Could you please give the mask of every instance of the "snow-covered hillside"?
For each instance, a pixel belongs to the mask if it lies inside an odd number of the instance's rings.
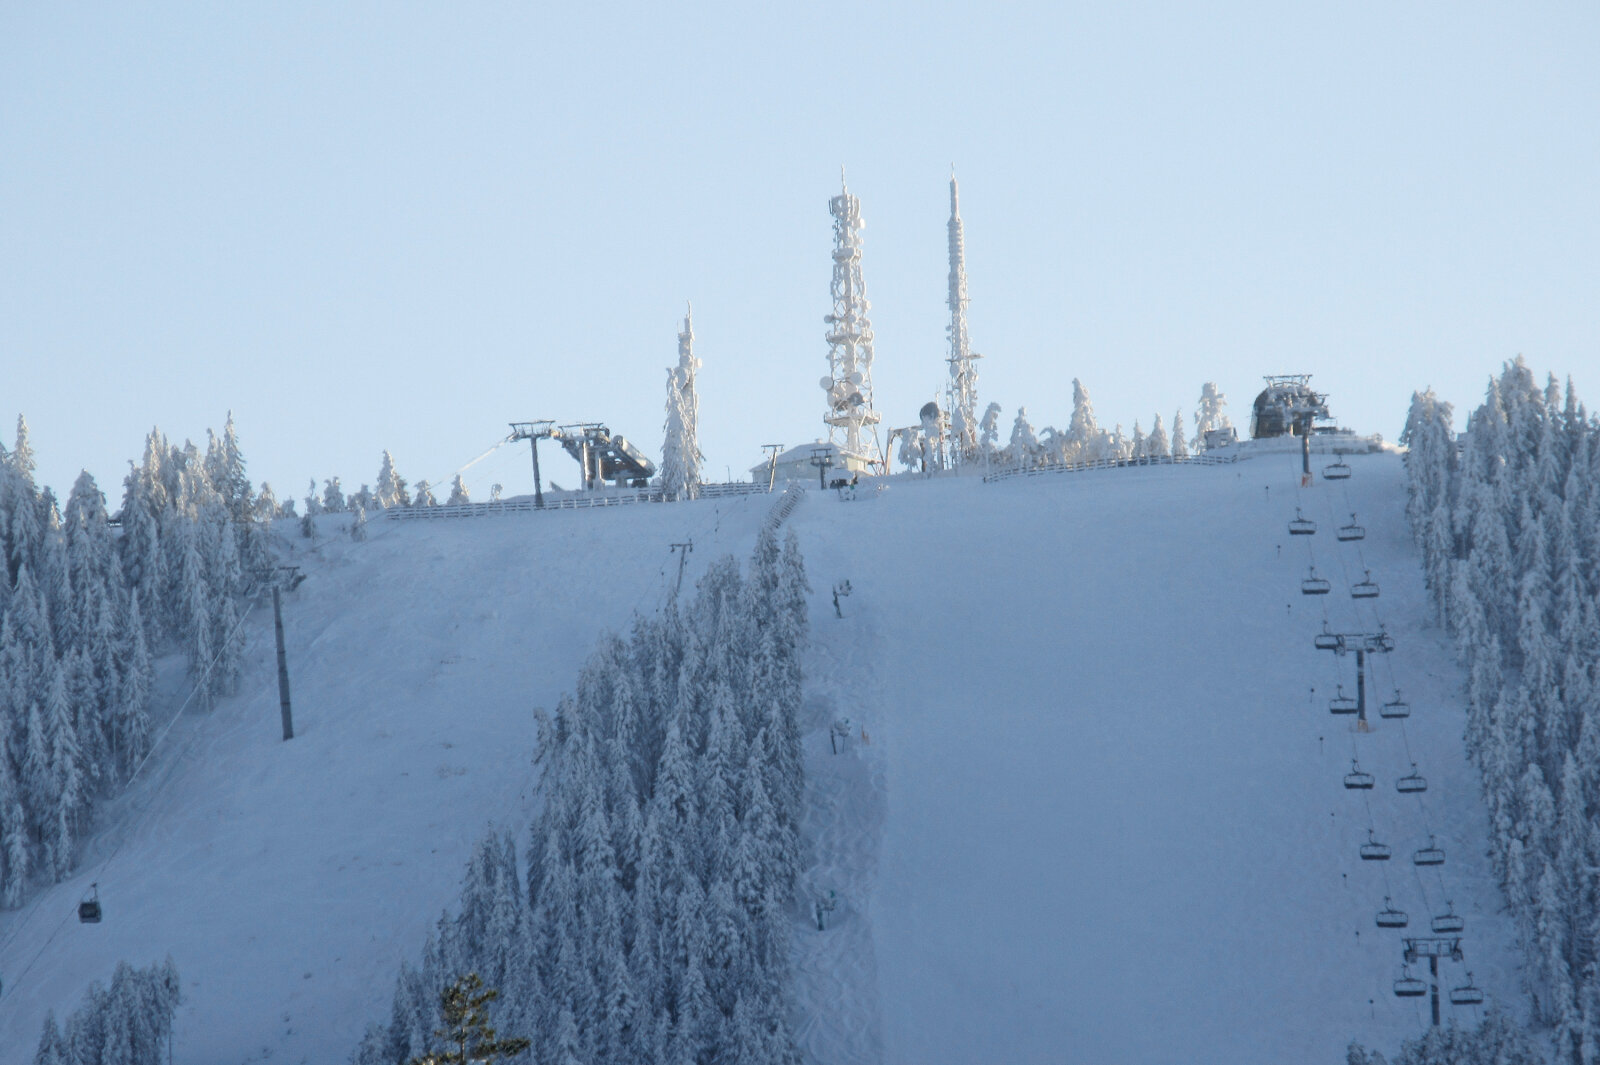
[[[823,932],[808,913],[795,921],[800,1043],[815,1062],[1335,1062],[1350,1038],[1390,1049],[1426,1024],[1426,1000],[1396,1000],[1400,935],[1373,927],[1385,895],[1411,914],[1414,933],[1450,899],[1465,918],[1467,965],[1493,1000],[1518,1004],[1515,958],[1486,861],[1476,785],[1460,751],[1459,675],[1426,611],[1416,555],[1403,522],[1403,470],[1393,454],[1352,458],[1353,479],[1298,490],[1298,458],[1273,455],[1228,466],[1120,469],[983,484],[974,479],[900,481],[850,502],[814,490],[792,517],[815,589],[807,677],[808,820],[816,862],[802,884],[806,904],[833,893]],[[174,1063],[342,1061],[388,1005],[396,969],[455,895],[470,848],[488,822],[522,827],[531,814],[536,706],[554,706],[600,633],[661,602],[677,575],[668,544],[693,538],[686,582],[720,553],[747,554],[772,497],[434,522],[373,522],[366,544],[329,533],[315,550],[284,522],[282,541],[310,576],[285,602],[298,737],[280,742],[269,609],[255,612],[241,692],[207,714],[185,715],[84,856],[82,874],[0,921],[0,1065],[29,1062],[46,1008],[63,1013],[120,958],[142,965],[171,952],[184,979]],[[1380,720],[1363,736],[1326,710],[1336,682],[1353,687],[1354,662],[1312,649],[1326,609],[1336,632],[1388,627],[1397,649],[1373,668],[1382,697],[1399,683],[1415,711],[1404,729]],[[1439,873],[1420,876],[1407,859],[1432,830],[1450,857]],[[1379,781],[1367,804],[1339,783],[1354,752]],[[72,908],[91,880],[99,882],[106,922],[80,926]],[[1302,598],[1308,540],[1335,594]],[[1374,612],[1347,598],[1364,565],[1383,589]],[[1396,850],[1387,867],[1357,859],[1370,826]],[[1393,790],[1413,759],[1430,781],[1424,802]],[[1354,509],[1369,532],[1363,543],[1336,545],[1330,533]],[[1317,537],[1290,539],[1284,526],[1297,504],[1322,525]],[[853,588],[836,619],[830,592],[843,579]],[[830,726],[848,718],[841,754],[830,750]],[[1442,982],[1463,983],[1462,966],[1444,964]]]

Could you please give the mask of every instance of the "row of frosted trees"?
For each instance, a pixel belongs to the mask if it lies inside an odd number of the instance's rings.
[[[503,1032],[532,1037],[534,1061],[561,1065],[627,1063],[790,1063],[798,1060],[787,1017],[794,887],[800,864],[801,745],[797,717],[802,689],[798,652],[806,631],[806,579],[796,542],[764,531],[746,574],[731,557],[714,565],[700,582],[693,602],[635,622],[630,639],[605,638],[543,732],[540,755],[543,803],[521,868],[511,839],[491,833],[470,862],[458,913],[442,916],[418,967],[402,966],[390,1022],[372,1026],[354,1058],[358,1065],[397,1065],[432,1050],[439,990],[470,971],[501,992],[491,1020]]]
[[[81,474],[62,508],[52,490],[35,485],[33,453],[22,418],[11,450],[0,447],[0,655],[0,902],[9,907],[20,905],[33,878],[57,881],[70,874],[97,801],[120,788],[144,758],[152,738],[149,718],[154,654],[171,646],[188,653],[200,703],[231,689],[237,676],[240,603],[251,571],[265,565],[265,544],[252,518],[255,505],[230,417],[222,437],[212,435],[207,450],[170,447],[157,431],[149,434],[142,463],[132,466],[124,484],[120,536],[114,532],[103,495],[89,473]]]
[[[1526,978],[1539,1018],[1553,1027],[1560,1062],[1600,1061],[1600,684],[1600,424],[1580,405],[1569,380],[1564,391],[1552,377],[1542,390],[1520,357],[1489,383],[1486,400],[1469,416],[1463,448],[1458,449],[1450,407],[1430,391],[1414,395],[1403,440],[1408,446],[1408,518],[1423,552],[1430,595],[1468,671],[1466,747],[1479,770],[1491,820],[1489,849],[1527,956]]]
[[[1131,436],[1125,433],[1120,424],[1109,430],[1099,424],[1088,391],[1078,379],[1073,380],[1073,410],[1067,429],[1034,429],[1025,407],[1018,410],[1007,443],[1000,444],[1002,407],[991,402],[977,426],[979,459],[999,467],[1026,467],[1107,461],[1183,458],[1204,448],[1207,431],[1230,428],[1225,399],[1214,383],[1205,382],[1195,416],[1195,436],[1187,437],[1181,409],[1173,413],[1170,429],[1156,413],[1148,435],[1136,420]],[[943,426],[936,422],[902,434],[898,460],[909,469],[941,468]]]
[[[181,998],[180,977],[171,956],[162,963],[138,970],[124,962],[118,964],[109,987],[92,984],[78,1007],[59,1028],[52,1012],[47,1015],[33,1065],[159,1065],[168,1059],[175,1012]]]

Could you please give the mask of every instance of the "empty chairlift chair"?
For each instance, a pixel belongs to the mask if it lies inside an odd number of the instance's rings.
[[[1297,506],[1295,518],[1288,523],[1289,534],[1293,536],[1314,535],[1317,529],[1316,522],[1303,517],[1301,510]]]
[[[1341,480],[1350,478],[1352,469],[1339,458],[1333,463],[1325,467],[1323,471],[1324,478],[1328,480]]]
[[[1384,908],[1379,911],[1376,916],[1376,925],[1380,928],[1405,928],[1408,923],[1408,918],[1406,913],[1393,907],[1389,897],[1385,895]]]
[[[1320,650],[1337,650],[1341,644],[1341,639],[1339,635],[1331,632],[1324,621],[1323,631],[1314,638],[1314,646]]]
[[[1329,702],[1330,713],[1337,715],[1346,715],[1358,713],[1359,703],[1357,699],[1348,696],[1343,693],[1342,684],[1337,686],[1337,694]]]
[[[1379,597],[1379,586],[1371,579],[1370,570],[1366,570],[1364,580],[1353,585],[1351,589],[1351,598],[1356,599],[1373,599]]]
[[[1400,690],[1396,689],[1394,697],[1391,701],[1385,702],[1380,709],[1380,716],[1387,719],[1407,718],[1410,714],[1410,706],[1402,699]]]
[[[1374,788],[1375,780],[1373,774],[1361,771],[1358,762],[1352,759],[1352,770],[1344,776],[1343,783],[1346,790],[1370,790]]]
[[[1395,996],[1403,998],[1420,997],[1427,993],[1427,985],[1425,981],[1412,977],[1407,966],[1403,966],[1403,976],[1395,981],[1393,987]]]
[[[91,884],[90,888],[78,905],[78,917],[81,923],[100,923],[102,919],[102,912],[101,905],[98,899],[97,884]]]
[[[1431,931],[1437,935],[1448,935],[1461,933],[1464,929],[1464,919],[1453,912],[1453,904],[1447,901],[1447,909],[1444,914],[1435,915],[1431,921]]]
[[[1360,858],[1365,861],[1386,861],[1390,859],[1392,852],[1389,846],[1377,841],[1374,836],[1373,831],[1369,829],[1369,841],[1360,847]]]
[[[1336,534],[1337,540],[1341,542],[1363,541],[1366,533],[1364,527],[1356,523],[1356,515],[1351,513],[1351,523],[1339,527]]]
[[[1468,971],[1466,984],[1452,989],[1450,993],[1450,1000],[1453,1005],[1481,1005],[1484,1000],[1483,992],[1474,985],[1471,972]]]
[[[1327,579],[1317,576],[1314,566],[1309,568],[1308,577],[1302,580],[1301,591],[1303,595],[1327,595],[1331,590],[1331,583]]]
[[[1428,846],[1417,850],[1413,855],[1413,861],[1415,866],[1436,866],[1443,865],[1445,861],[1445,851],[1437,846],[1435,838],[1430,834]]]
[[[1398,779],[1396,783],[1397,791],[1404,794],[1424,793],[1427,789],[1426,779],[1418,772],[1417,765],[1413,762],[1411,766],[1412,772]]]

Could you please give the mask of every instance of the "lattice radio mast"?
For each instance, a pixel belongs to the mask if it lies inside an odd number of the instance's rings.
[[[970,350],[967,321],[968,294],[964,265],[963,225],[959,214],[958,184],[953,172],[950,182],[951,216],[948,224],[949,268],[948,306],[952,315],[948,329],[950,353],[947,359],[950,369],[950,403],[953,423],[952,458],[959,464],[974,460],[977,455],[977,375],[975,361],[983,356]]]
[[[829,199],[829,208],[834,220],[834,238],[832,286],[833,312],[827,316],[830,372],[820,383],[828,395],[828,410],[823,420],[829,427],[829,441],[875,465],[883,460],[875,432],[880,419],[872,404],[871,366],[873,359],[873,332],[867,315],[870,305],[865,295],[861,266],[861,219],[859,199],[849,193],[841,171],[841,193]]]

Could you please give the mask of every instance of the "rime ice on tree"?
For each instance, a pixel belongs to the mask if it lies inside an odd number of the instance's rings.
[[[950,264],[948,302],[952,320],[947,328],[950,344],[949,362],[953,443],[952,454],[957,465],[975,460],[978,455],[978,432],[975,360],[983,356],[970,350],[966,313],[968,298],[964,264],[963,226],[959,213],[957,181],[953,175],[950,181],[951,215],[948,225],[948,240]]]
[[[835,246],[832,254],[834,263],[832,283],[833,312],[825,317],[828,329],[830,374],[822,379],[822,386],[828,394],[828,411],[824,419],[829,428],[829,442],[876,465],[883,460],[874,429],[881,419],[872,404],[871,366],[873,359],[873,332],[867,315],[870,305],[865,295],[861,266],[861,230],[863,226],[858,198],[850,194],[842,182],[841,193],[828,201],[834,221]],[[872,426],[872,436],[863,431]]]
[[[679,365],[668,370],[667,414],[661,471],[661,483],[665,497],[669,499],[689,499],[695,497],[701,480],[702,457],[697,444],[698,401],[696,387],[696,371],[700,364],[693,352],[692,307],[685,316],[683,330],[678,334]]]

